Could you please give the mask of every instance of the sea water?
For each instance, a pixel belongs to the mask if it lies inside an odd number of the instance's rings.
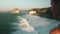
[[[5,18],[4,16],[4,19],[0,17],[0,20],[1,18],[0,23],[2,23],[0,25],[0,32],[1,30],[0,34],[49,34],[50,30],[58,26],[60,22],[60,21],[53,20],[51,19],[43,18],[38,16],[27,14],[19,14],[16,18],[14,14],[14,16],[11,15],[8,17],[6,16]],[[6,18],[7,17],[7,19],[9,21],[3,21],[1,22],[1,20],[2,20],[6,19]],[[13,18],[14,17],[14,20],[10,18]],[[10,22],[10,20],[11,20],[11,21]],[[2,24],[3,24],[3,25],[2,26]],[[3,29],[5,30],[2,30]]]

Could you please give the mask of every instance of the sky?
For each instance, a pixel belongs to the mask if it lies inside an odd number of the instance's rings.
[[[9,9],[18,8],[22,10],[23,9],[28,9],[35,8],[39,8],[50,7],[50,0],[0,0],[0,10],[5,9]]]

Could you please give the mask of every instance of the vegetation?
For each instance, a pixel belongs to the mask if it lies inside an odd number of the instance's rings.
[[[36,11],[37,14],[45,14],[47,10],[50,11],[47,9],[51,8],[49,7],[45,8],[35,8],[28,10],[31,11]]]

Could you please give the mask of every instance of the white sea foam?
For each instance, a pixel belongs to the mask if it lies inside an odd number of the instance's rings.
[[[34,16],[34,15],[30,15],[29,13],[28,15],[24,15],[24,18],[20,17],[19,15],[18,18],[19,19],[18,28],[22,30],[18,30],[14,32],[14,34],[17,34],[17,33],[20,34],[21,33],[21,34],[38,34],[41,33],[41,34],[49,34],[48,32],[49,32],[50,29],[57,26],[59,22],[55,20],[47,19],[47,18],[41,18],[42,17]],[[40,28],[42,28],[40,29]],[[19,32],[21,32],[19,33]],[[40,32],[38,33],[38,32]],[[41,26],[41,27],[40,27]],[[43,33],[44,32],[44,33]]]
[[[38,32],[31,25],[29,25],[28,21],[25,18],[22,18],[22,17],[18,16],[18,19],[19,19],[19,23],[17,24],[18,25],[18,29],[21,29],[14,32],[13,32],[13,34],[16,34],[18,32],[18,34],[20,34],[21,33],[22,34],[23,33],[23,34],[38,34]],[[15,26],[16,24],[14,24]],[[21,30],[22,32],[20,32]],[[20,32],[20,33],[19,33]]]

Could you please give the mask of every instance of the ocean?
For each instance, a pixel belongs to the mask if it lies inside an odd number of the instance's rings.
[[[53,19],[42,18],[42,17],[29,14],[28,15],[28,11],[21,11],[21,13],[17,15],[13,14],[0,14],[0,34],[49,34],[50,30],[57,27],[60,23],[60,21],[52,20]]]

